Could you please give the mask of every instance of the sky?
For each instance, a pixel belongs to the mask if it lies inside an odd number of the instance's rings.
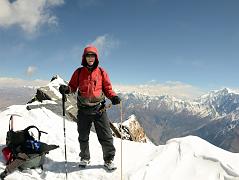
[[[118,179],[131,180],[152,180],[156,179],[171,180],[221,180],[223,179],[238,180],[239,174],[239,158],[238,153],[232,153],[219,148],[196,136],[189,136],[181,138],[170,139],[165,145],[156,146],[151,143],[138,143],[126,140],[121,142],[119,138],[114,138],[114,144],[116,148],[116,155],[114,161],[118,169],[110,173],[106,171],[103,165],[102,148],[98,141],[97,136],[94,132],[90,132],[89,143],[91,158],[90,166],[85,169],[79,169],[78,164],[80,160],[79,153],[79,147],[77,130],[77,126],[75,122],[66,120],[65,124],[68,179],[95,180],[103,179],[106,180]],[[50,152],[46,156],[46,161],[43,167],[45,171],[41,173],[40,169],[33,169],[21,171],[16,171],[6,177],[6,179],[11,179],[30,180],[34,179],[39,180],[61,180],[65,179],[65,166],[63,128],[62,117],[57,115],[44,107],[33,109],[28,111],[25,105],[13,105],[6,110],[0,113],[1,128],[0,135],[0,151],[5,147],[6,139],[6,135],[9,123],[9,114],[15,114],[19,115],[13,117],[14,121],[14,130],[21,130],[33,124],[43,131],[48,132],[48,134],[41,134],[41,141],[46,143],[59,145],[60,147]],[[1,152],[0,157],[0,173],[5,169],[5,162]],[[55,103],[52,101],[44,101],[44,103]],[[122,162],[121,159],[121,144],[122,146]],[[32,132],[36,137],[36,130]],[[54,123],[54,129],[52,126]]]
[[[223,87],[238,88],[239,64],[239,21],[238,0],[129,0],[42,0],[0,0],[0,79],[14,79],[18,81],[50,80],[53,75],[57,74],[69,81],[75,69],[80,66],[84,47],[90,44],[96,45],[100,52],[100,64],[109,74],[113,84],[137,85],[152,82],[166,86],[173,83],[188,86],[202,90],[218,89]]]

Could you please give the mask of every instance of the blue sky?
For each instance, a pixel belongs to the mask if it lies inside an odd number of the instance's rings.
[[[187,84],[204,89],[215,89],[223,87],[238,88],[239,66],[239,0],[112,0],[46,0],[42,1],[26,0],[1,0],[0,11],[0,77],[20,78],[26,80],[42,79],[49,80],[53,75],[58,74],[68,81],[74,70],[80,65],[83,48],[88,44],[95,44],[100,49],[100,66],[106,69],[110,76],[112,83],[119,84],[141,84],[153,81],[163,84],[173,82]]]

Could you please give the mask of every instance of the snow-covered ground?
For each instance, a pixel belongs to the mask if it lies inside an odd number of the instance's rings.
[[[239,154],[231,153],[216,147],[197,137],[189,136],[184,138],[179,138],[168,141],[166,145],[156,146],[152,144],[138,143],[125,140],[122,143],[122,179],[127,180],[216,180],[239,180]],[[63,132],[63,119],[44,107],[27,111],[25,105],[15,105],[10,107],[6,110],[0,113],[0,122],[1,126],[0,137],[0,151],[4,147],[6,134],[8,130],[8,123],[11,114],[17,114],[21,116],[14,116],[14,130],[19,130],[31,125],[36,125],[41,130],[48,132],[48,135],[42,134],[41,140],[49,144],[57,144],[61,147],[52,151],[47,155],[46,162],[43,173],[40,169],[32,170],[27,170],[22,172],[16,171],[8,176],[5,180],[16,179],[47,179],[51,180],[60,179],[65,179],[64,137]],[[89,167],[85,169],[78,169],[79,155],[79,149],[77,128],[75,123],[70,121],[66,121],[66,125],[68,169],[68,179],[95,180],[121,180],[121,143],[120,139],[113,139],[117,150],[115,159],[115,163],[118,167],[117,171],[111,172],[106,171],[103,165],[102,150],[95,133],[91,132],[90,139],[91,163]],[[0,155],[0,171],[3,171],[5,167],[2,155]]]

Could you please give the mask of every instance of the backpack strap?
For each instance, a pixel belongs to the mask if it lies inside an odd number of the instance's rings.
[[[78,75],[77,82],[77,86],[79,86],[79,81],[80,73],[83,67],[80,67],[76,70],[78,70]]]
[[[28,127],[24,129],[24,132],[30,133],[28,131],[33,128],[37,129],[38,133],[38,139],[40,142],[41,133],[49,134],[46,132],[38,130],[40,129],[33,125],[30,126],[28,126]]]
[[[100,66],[99,68],[101,72],[102,80],[104,78],[103,71],[103,70]]]

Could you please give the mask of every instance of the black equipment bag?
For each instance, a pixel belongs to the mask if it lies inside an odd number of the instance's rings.
[[[18,153],[24,153],[29,157],[23,160],[25,161],[19,168],[21,169],[42,167],[43,164],[45,159],[45,154],[49,153],[49,151],[57,148],[60,146],[54,145],[49,145],[40,141],[41,135],[43,133],[47,134],[46,132],[42,131],[40,131],[37,127],[33,125],[29,126],[23,130],[15,131],[13,129],[13,116],[11,116],[9,122],[9,130],[7,133],[6,139],[6,143],[7,147],[11,149],[12,155],[12,159],[10,159],[7,163],[7,165],[14,161],[16,159],[22,159],[18,157]],[[35,138],[29,132],[30,128],[31,130],[33,128],[37,129],[38,134],[38,138],[36,141]]]

